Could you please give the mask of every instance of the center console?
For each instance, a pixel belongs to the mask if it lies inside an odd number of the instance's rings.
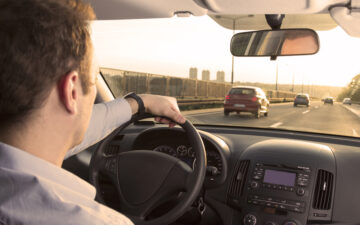
[[[295,141],[271,140],[251,146],[243,153],[235,167],[232,181],[229,186],[228,193],[228,203],[237,210],[233,219],[233,224],[256,225],[304,225],[311,221],[316,221],[318,222],[331,220],[331,201],[333,194],[334,186],[335,161],[331,150],[325,146],[310,143],[306,146]],[[307,157],[308,151],[312,151],[318,152],[317,157]],[[319,171],[325,171],[325,177],[319,177]],[[321,207],[318,207],[318,200]]]

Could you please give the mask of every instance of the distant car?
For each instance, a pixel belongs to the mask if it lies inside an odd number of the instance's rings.
[[[331,104],[332,106],[333,102],[333,97],[326,97],[324,100],[324,104]]]
[[[298,105],[306,105],[308,108],[310,104],[310,99],[309,94],[302,93],[298,93],[300,94],[297,94],[294,100],[294,107],[296,107]]]
[[[224,116],[228,116],[230,112],[238,112],[236,113],[245,112],[249,112],[254,114],[256,118],[260,118],[261,114],[268,117],[269,109],[269,101],[266,96],[264,92],[261,88],[248,86],[234,86],[229,92],[225,99],[224,106]]]
[[[351,99],[349,98],[344,98],[342,103],[344,104],[348,104],[351,105],[352,103]]]

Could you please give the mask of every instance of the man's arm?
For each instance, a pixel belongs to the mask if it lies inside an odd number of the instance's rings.
[[[117,99],[110,102],[98,104],[94,105],[90,123],[88,128],[81,143],[68,151],[65,157],[65,159],[77,153],[98,142],[104,138],[119,126],[130,120],[132,115],[138,112],[139,107],[136,101],[130,97],[125,99]],[[171,97],[146,94],[142,94],[138,96],[144,101],[145,111],[159,117],[154,118],[157,122],[166,123],[171,127],[176,126],[173,122],[160,116],[164,116],[171,119],[176,122],[181,124],[185,122],[185,118],[181,115],[175,98]]]
[[[101,140],[122,124],[130,120],[133,113],[133,107],[135,110],[135,103],[130,104],[127,100],[120,98],[122,99],[116,99],[112,101],[106,103],[94,104],[93,110],[88,129],[87,130],[81,143],[68,151],[65,157],[66,158],[70,157],[78,153]]]

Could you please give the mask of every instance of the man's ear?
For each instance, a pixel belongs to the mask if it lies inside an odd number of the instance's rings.
[[[79,82],[79,77],[78,72],[74,71],[72,71],[67,74],[63,76],[63,77],[58,84],[59,95],[61,103],[63,104],[66,110],[67,111],[72,114],[76,114],[77,110],[77,103],[79,91],[77,88],[78,87],[77,82]]]

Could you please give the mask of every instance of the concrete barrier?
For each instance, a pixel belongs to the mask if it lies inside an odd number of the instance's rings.
[[[223,82],[206,81],[193,79],[168,76],[153,74],[138,72],[101,68],[101,70],[106,79],[106,80],[116,97],[122,96],[129,92],[135,92],[139,94],[145,93],[171,96],[175,97],[179,100],[184,99],[198,99],[196,105],[201,102],[206,103],[205,99],[211,100],[210,102],[220,103],[228,93],[232,86],[231,84]],[[266,94],[270,101],[277,102],[287,102],[292,101],[295,96],[295,93],[282,91],[268,90],[267,89]],[[190,102],[185,103],[190,105]]]
[[[128,71],[117,70],[105,68],[102,68],[101,70],[106,79],[107,82],[117,97],[122,96],[129,92],[156,94],[171,96],[181,99],[192,98],[223,98],[227,94],[231,87],[231,85],[227,83],[222,83],[210,81],[204,81],[192,79],[175,77],[160,75]]]

